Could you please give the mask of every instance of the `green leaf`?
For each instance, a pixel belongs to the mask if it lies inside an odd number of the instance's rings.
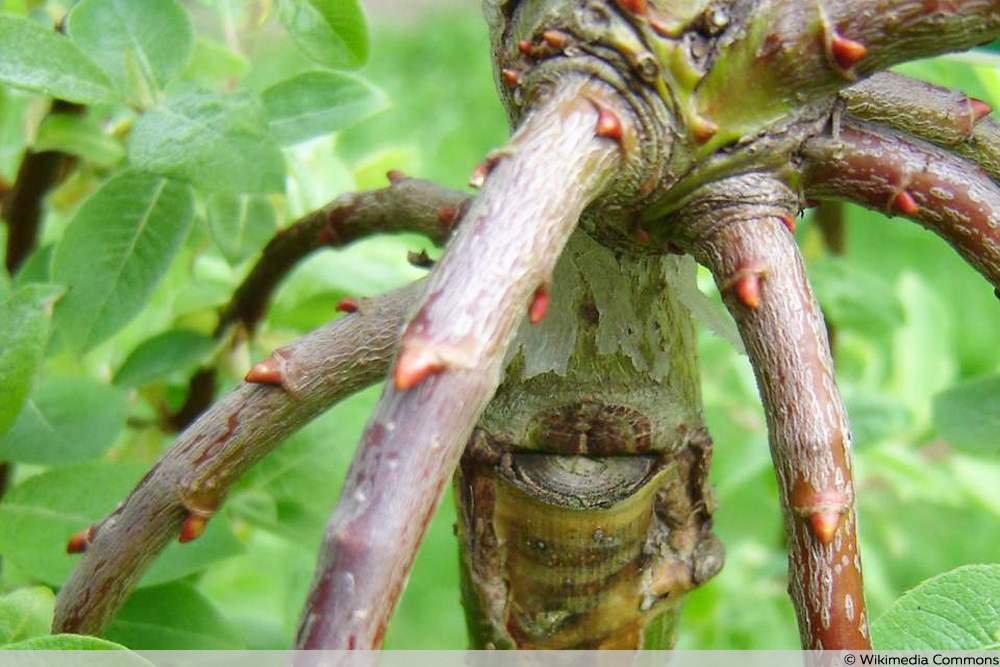
[[[85,104],[92,104],[117,101],[118,97],[104,73],[79,49],[69,40],[54,30],[22,17],[3,14],[0,18],[0,83],[43,93],[52,97]]]
[[[189,188],[167,179],[137,172],[125,172],[108,181],[81,206],[55,248],[52,264],[53,280],[67,287],[67,295],[57,304],[55,315],[58,328],[71,348],[82,352],[110,336],[130,321],[142,308],[166,270],[188,231],[193,217],[193,199]]]
[[[342,130],[383,110],[388,106],[388,98],[381,90],[361,78],[345,73],[321,71],[311,71],[280,82],[263,91],[263,99],[272,133],[282,144],[291,144]]]
[[[266,197],[258,195],[234,195],[227,193],[215,193],[208,202],[208,220],[212,236],[223,255],[231,265],[235,265],[257,253],[275,233],[278,223],[278,217],[274,207]]]
[[[280,20],[292,38],[307,55],[318,63],[332,68],[359,67],[368,58],[369,40],[364,16],[356,0],[278,0],[278,7]]]
[[[249,65],[247,60],[241,55],[230,50],[220,43],[201,37],[196,37],[193,55],[184,71],[180,74],[180,78],[193,82],[199,89],[209,89],[220,90],[231,84],[235,80],[242,79],[248,70]]]
[[[34,144],[35,151],[60,151],[74,155],[102,168],[112,168],[123,159],[125,154],[124,148],[118,140],[105,134],[97,122],[85,116],[65,114],[49,114],[41,121]]]
[[[874,646],[880,650],[980,650],[1000,647],[1000,564],[964,566],[928,580],[904,595],[871,626]]]
[[[101,67],[119,90],[126,93],[130,100],[143,104],[155,101],[154,96],[190,59],[194,46],[194,35],[190,17],[182,6],[174,0],[82,0],[73,8],[67,19],[66,30],[73,42],[97,64]]]
[[[147,465],[98,461],[53,469],[27,479],[9,491],[0,507],[0,553],[27,576],[54,586],[60,585],[77,563],[78,559],[65,553],[65,544],[69,537],[79,530],[95,523],[111,512],[132,489],[148,469]],[[223,512],[211,520],[205,533],[195,542],[185,545],[175,542],[165,550],[140,582],[140,586],[152,586],[188,576],[205,568],[213,562],[239,553],[241,549]]]
[[[974,451],[1000,452],[1000,374],[994,374],[989,376],[965,382],[937,395],[933,403],[934,422],[941,436],[952,445]]]
[[[113,382],[117,385],[128,387],[139,387],[165,378],[175,373],[187,370],[204,360],[215,346],[215,342],[211,337],[192,331],[179,329],[164,332],[144,341],[132,351],[115,374]]]
[[[193,183],[202,189],[226,192],[275,192],[284,190],[285,167],[283,154],[268,132],[263,104],[257,95],[246,92],[226,95],[195,93],[174,98],[144,114],[133,128],[127,150],[129,159],[143,169]]]
[[[238,633],[200,593],[187,583],[177,583],[137,591],[128,598],[105,632],[104,637],[136,650],[227,650],[243,648],[243,643]]]
[[[64,634],[39,637],[11,644],[0,646],[0,650],[36,651],[53,650],[64,650],[68,651],[85,650],[127,650],[126,647],[106,640],[88,636]],[[137,656],[135,656],[135,665],[150,664]]]
[[[83,461],[98,457],[110,448],[124,427],[127,409],[126,398],[122,391],[83,376],[42,379],[38,384],[14,424],[0,439],[0,460],[46,465],[64,465]]]
[[[840,327],[846,327],[873,336],[883,335],[896,329],[902,324],[904,316],[903,307],[891,283],[843,258],[835,258],[812,263],[809,268],[810,278],[826,316]]]
[[[4,432],[13,424],[29,393],[36,370],[43,357],[46,344],[48,340],[52,303],[62,290],[54,286],[41,284],[30,284],[10,293],[0,301],[0,433]]]
[[[21,641],[48,634],[52,623],[55,603],[55,596],[48,587],[26,587],[14,591],[0,597],[0,645]]]

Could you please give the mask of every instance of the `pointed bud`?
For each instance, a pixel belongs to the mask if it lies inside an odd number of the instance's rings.
[[[396,169],[392,169],[387,172],[386,176],[390,184],[395,184],[399,182],[408,178],[406,174],[400,170]]]
[[[178,539],[182,543],[188,543],[200,537],[204,532],[208,522],[208,516],[196,513],[189,513],[181,528]]]
[[[750,272],[739,277],[734,284],[734,292],[741,303],[748,308],[755,310],[761,305],[761,279],[759,274],[754,272]]]
[[[830,47],[833,59],[842,70],[850,70],[866,55],[867,47],[862,43],[842,36],[834,32]]]
[[[822,544],[827,545],[832,542],[840,525],[841,513],[835,510],[819,510],[809,515],[809,522],[813,533]]]
[[[407,254],[408,263],[415,267],[425,269],[433,268],[434,262],[425,250],[421,250],[420,252],[410,251]]]
[[[520,83],[521,71],[514,69],[503,69],[501,73],[505,84],[509,87],[515,87]]]
[[[598,117],[596,129],[596,136],[609,138],[620,143],[622,139],[622,133],[623,133],[621,121],[617,114],[608,108],[601,107],[598,111]]]
[[[991,114],[993,110],[990,105],[981,100],[969,97],[968,99],[974,120],[976,122]]]
[[[529,307],[529,322],[533,325],[540,323],[546,316],[549,305],[549,294],[548,287],[544,285],[538,288],[535,293],[532,302]]]
[[[317,240],[320,245],[331,245],[333,241],[333,235],[332,231],[327,226],[318,233]]]
[[[93,525],[87,528],[79,530],[70,537],[66,545],[66,553],[70,555],[84,553],[89,546],[93,533]]]
[[[430,376],[443,371],[445,367],[440,358],[429,349],[420,347],[421,348],[404,348],[399,354],[394,372],[394,384],[397,390],[404,391],[414,388]]]
[[[357,300],[350,297],[345,297],[338,302],[335,309],[338,312],[349,314],[356,313],[359,307]]]
[[[797,228],[797,224],[795,216],[789,212],[785,212],[781,214],[780,218],[782,222],[789,231],[790,233],[794,233]]]
[[[650,235],[649,231],[642,227],[637,227],[634,232],[634,236],[637,241],[642,244],[648,244],[650,241]]]
[[[277,360],[271,356],[252,367],[246,374],[244,378],[246,382],[255,384],[280,386],[283,382],[281,370]]]
[[[552,49],[561,51],[566,46],[568,39],[568,35],[562,31],[552,29],[548,30],[545,30],[542,35],[544,41]]]
[[[635,14],[641,15],[646,13],[647,9],[647,0],[616,0],[616,4],[625,11]]]
[[[458,218],[459,214],[459,209],[452,207],[443,207],[438,210],[438,221],[444,226],[449,229],[454,225]]]
[[[715,123],[707,119],[700,116],[696,116],[692,119],[691,130],[692,136],[698,144],[704,144],[711,140],[719,131],[719,126]]]
[[[893,209],[903,215],[912,216],[918,215],[920,211],[919,205],[911,194],[905,191],[901,191],[893,201]]]
[[[518,41],[518,48],[521,53],[525,55],[531,55],[534,49],[533,45],[530,41],[526,40]]]

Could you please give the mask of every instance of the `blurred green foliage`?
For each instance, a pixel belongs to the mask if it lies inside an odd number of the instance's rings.
[[[60,89],[34,88],[24,71],[9,72],[0,87],[0,179],[13,181],[25,146],[63,150],[79,157],[77,168],[50,197],[42,244],[15,276],[0,275],[0,317],[8,347],[0,355],[0,377],[10,380],[0,408],[0,458],[17,462],[15,483],[0,505],[0,643],[27,641],[46,632],[53,592],[74,562],[62,552],[66,537],[109,511],[172,439],[157,427],[158,416],[181,403],[192,370],[211,359],[224,371],[224,390],[236,383],[251,360],[329,319],[340,297],[379,293],[420,275],[405,262],[406,251],[427,245],[411,237],[371,239],[344,251],[322,251],[303,263],[283,285],[255,342],[232,349],[211,342],[215,316],[274,229],[344,192],[381,186],[390,167],[462,188],[472,167],[508,133],[493,86],[485,27],[476,9],[406,19],[381,15],[372,20],[371,39],[357,21],[329,21],[324,0],[189,0],[180,15],[168,0],[156,1],[183,36],[164,52],[150,34],[131,46],[99,45],[90,21],[117,0],[84,0],[66,39],[19,23],[23,17],[42,25],[60,12],[60,2],[21,1],[2,5],[14,33],[92,54],[115,48],[133,55],[110,66],[100,60]],[[837,331],[837,369],[855,431],[862,545],[871,618],[877,618],[921,581],[965,564],[996,562],[1000,551],[1000,414],[995,390],[1000,370],[1000,310],[991,289],[940,240],[912,224],[848,207],[846,255],[829,257],[808,219],[797,232],[821,301]],[[201,541],[169,547],[108,631],[107,639],[135,648],[287,648],[312,577],[321,534],[378,388],[345,401],[298,433],[239,483]],[[761,409],[747,361],[728,342],[703,330],[699,339],[707,417],[715,440],[716,530],[728,547],[727,565],[718,577],[691,595],[680,625],[680,648],[795,648],[799,641],[788,597],[781,519]],[[460,648],[466,645],[459,596],[453,505],[449,496],[433,521],[385,643],[388,648]],[[66,284],[90,273],[86,252],[62,239],[84,239],[96,229],[99,243],[144,247],[159,259],[138,263],[126,246],[114,266],[139,273],[127,286],[90,275],[83,284],[110,304],[106,312],[57,304],[53,322],[48,309]],[[905,71],[1000,104],[1000,70],[992,56],[959,56],[908,65]],[[51,121],[43,93],[68,93],[94,105],[81,116]],[[134,208],[155,233],[149,246],[126,219]],[[123,198],[114,185],[123,179],[141,180]],[[138,164],[157,176],[138,177],[129,170]],[[144,48],[156,50],[157,58],[137,58]],[[73,404],[72,395],[101,398]]]

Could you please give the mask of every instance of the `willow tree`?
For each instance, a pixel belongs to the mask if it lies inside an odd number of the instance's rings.
[[[724,550],[711,531],[713,501],[706,480],[713,445],[703,419],[689,299],[694,259],[710,270],[739,329],[763,399],[784,515],[792,596],[804,648],[870,647],[856,526],[850,431],[833,372],[828,334],[792,235],[797,216],[814,201],[841,199],[912,220],[941,236],[993,285],[1000,286],[1000,132],[984,102],[882,71],[906,60],[970,48],[1000,33],[1000,2],[888,0],[486,0],[496,82],[513,130],[509,143],[486,156],[471,177],[475,198],[393,172],[387,189],[343,197],[274,238],[219,324],[259,320],[262,299],[296,260],[319,245],[339,245],[384,230],[414,230],[447,246],[427,279],[385,296],[341,305],[351,314],[283,349],[249,371],[245,384],[200,417],[112,515],[71,539],[70,549],[87,552],[59,595],[55,630],[95,634],[104,627],[144,569],[170,539],[194,540],[223,501],[228,487],[286,436],[332,403],[388,375],[389,381],[365,431],[328,531],[297,638],[301,648],[378,648],[430,517],[450,480],[457,490],[465,604],[472,643],[478,647],[628,648],[669,645],[683,595],[719,572]]]

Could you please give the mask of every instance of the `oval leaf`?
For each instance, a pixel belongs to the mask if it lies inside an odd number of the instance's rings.
[[[131,387],[139,387],[165,378],[174,373],[190,370],[192,366],[202,361],[215,346],[215,342],[211,337],[188,330],[171,330],[145,340],[130,354],[116,373],[113,380],[116,385]]]
[[[130,160],[143,169],[193,183],[202,189],[226,192],[276,192],[284,189],[285,168],[283,155],[268,131],[263,105],[255,94],[247,93],[224,95],[196,93],[172,99],[144,114],[133,128],[127,151]]]
[[[1000,564],[964,566],[925,581],[902,597],[872,625],[872,636],[875,647],[880,650],[980,650],[1000,647]]]
[[[1000,373],[963,383],[936,396],[934,400],[934,421],[942,437],[952,445],[972,451],[1000,452]]]
[[[312,59],[320,64],[335,68],[360,66],[368,58],[369,40],[364,16],[356,0],[279,0],[279,19],[299,47]]]
[[[48,634],[53,620],[55,597],[52,591],[45,587],[28,587],[19,589],[0,597],[0,645],[21,641]]]
[[[163,178],[135,172],[126,172],[109,181],[85,202],[70,223],[54,251],[52,270],[53,280],[67,287],[67,294],[57,305],[55,312],[57,326],[70,348],[83,352],[119,330],[137,314],[163,275],[187,233],[193,217],[193,198],[188,187]]]
[[[29,478],[9,491],[0,507],[0,552],[30,578],[56,586],[62,583],[77,562],[77,558],[65,553],[66,540],[76,532],[102,519],[128,494],[147,470],[146,465],[100,461],[57,468]],[[185,545],[175,542],[164,551],[140,582],[140,586],[150,586],[185,577],[202,570],[213,562],[240,553],[241,549],[223,513],[211,520],[205,533],[194,543]]]
[[[66,30],[72,41],[102,69],[120,91],[127,93],[129,99],[141,104],[150,102],[149,91],[158,91],[188,63],[194,47],[194,37],[190,16],[176,0],[82,0],[73,9],[67,19]]]
[[[107,135],[93,119],[84,116],[65,114],[48,114],[39,126],[34,146],[34,151],[46,151],[50,150],[68,153],[86,160],[99,167],[110,168],[117,164],[124,158],[125,152],[121,143],[115,138]]]
[[[362,79],[345,73],[314,71],[307,72],[275,84],[263,92],[263,98],[271,130],[278,141],[284,144],[291,144],[342,130],[385,109],[388,103],[386,95],[379,89]]]
[[[0,440],[0,460],[46,465],[65,465],[99,457],[112,445],[124,426],[127,408],[125,395],[119,390],[86,377],[68,377],[64,378],[47,378],[38,383],[16,422]]]
[[[235,265],[260,251],[277,230],[278,218],[275,208],[266,197],[258,195],[234,195],[226,193],[216,193],[208,202],[208,220],[212,236],[223,255],[231,265]]]
[[[207,600],[189,584],[181,582],[137,591],[129,597],[104,633],[106,638],[135,650],[229,650],[243,648],[243,643],[239,635]]]
[[[91,61],[69,40],[55,31],[28,19],[8,14],[0,14],[0,83],[43,93],[50,96],[73,102],[91,104],[115,101],[118,97],[107,78],[99,68]]]
[[[48,340],[52,303],[62,290],[54,286],[34,284],[25,286],[0,298],[0,433],[4,432],[14,423],[29,393],[36,370],[43,357],[46,344]]]

